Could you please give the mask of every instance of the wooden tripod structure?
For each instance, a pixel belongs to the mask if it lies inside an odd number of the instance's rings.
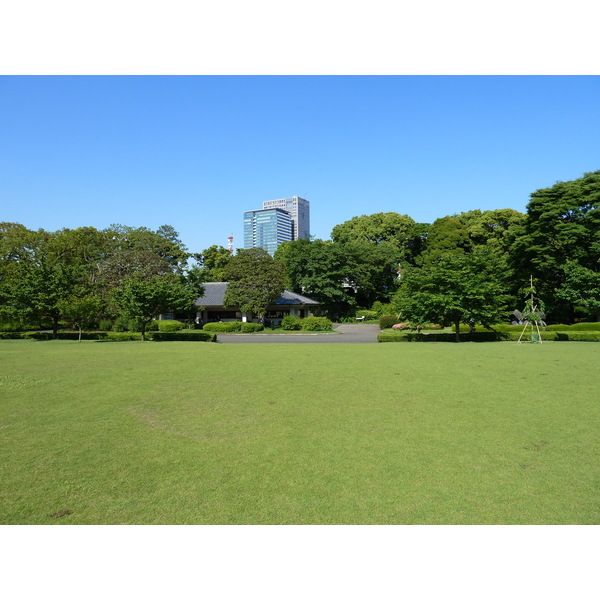
[[[526,303],[525,314],[527,322],[526,322],[517,343],[522,343],[522,339],[529,325],[531,325],[532,331],[532,342],[542,344],[542,339],[539,327],[540,318],[540,313],[534,299],[534,294],[533,279],[530,275],[530,284],[531,294],[530,298]],[[534,336],[537,329],[537,340],[534,340]]]

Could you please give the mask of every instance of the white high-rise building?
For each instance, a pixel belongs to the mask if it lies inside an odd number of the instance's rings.
[[[310,239],[310,202],[297,196],[267,201],[263,201],[263,209],[270,209],[277,208],[282,209],[290,213],[293,225],[292,240],[296,240],[300,238]]]

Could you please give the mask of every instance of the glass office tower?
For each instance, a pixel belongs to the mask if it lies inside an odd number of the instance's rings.
[[[309,239],[310,235],[310,202],[297,196],[286,198],[267,201],[263,201],[263,209],[269,209],[276,208],[283,209],[291,214],[293,227],[292,238],[294,240],[301,238]]]
[[[247,249],[255,247],[261,247],[272,255],[280,244],[284,242],[293,240],[293,226],[291,214],[285,210],[278,208],[268,208],[263,210],[246,211],[244,214],[244,248]]]

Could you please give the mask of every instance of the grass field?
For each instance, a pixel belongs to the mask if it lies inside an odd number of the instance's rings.
[[[121,343],[5,340],[0,342],[0,524],[600,524],[600,378],[600,344],[576,342],[537,345],[509,343],[448,344],[228,345],[201,343]]]

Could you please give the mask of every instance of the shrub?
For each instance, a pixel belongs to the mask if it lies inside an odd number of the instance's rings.
[[[119,316],[114,322],[113,327],[113,331],[118,332],[125,332],[129,331],[129,318],[125,316]]]
[[[600,331],[600,322],[579,322],[581,323],[576,323],[570,326],[570,330],[583,331]]]
[[[184,331],[164,332],[165,331],[152,332],[149,337],[154,341],[192,341],[215,342],[217,338],[216,334],[203,331],[191,330],[182,330]]]
[[[237,332],[241,331],[242,321],[233,321],[231,322],[220,322],[208,323],[203,326],[203,331],[220,332]]]
[[[158,331],[163,332],[174,332],[179,331],[185,327],[184,323],[176,320],[159,320],[155,321]]]
[[[376,310],[358,309],[355,313],[355,319],[363,316],[365,321],[377,320],[380,317]]]
[[[281,325],[282,329],[287,330],[295,331],[301,329],[302,321],[300,317],[290,315],[286,315],[281,321]]]
[[[333,324],[331,320],[325,317],[319,317],[311,316],[301,320],[301,329],[305,331],[331,331]]]
[[[380,317],[379,322],[379,326],[381,330],[385,329],[389,329],[394,325],[398,323],[399,323],[399,321],[397,317],[387,315],[389,316],[384,316]]]
[[[99,330],[102,331],[111,331],[113,327],[113,321],[110,319],[101,319],[99,323]]]
[[[252,333],[264,330],[264,326],[262,324],[245,322],[246,323],[242,323],[241,328],[241,332],[244,333]]]
[[[372,304],[371,310],[376,313],[376,318],[380,318],[383,316],[389,315],[393,310],[393,306],[389,303],[385,304],[379,301],[377,301]]]

